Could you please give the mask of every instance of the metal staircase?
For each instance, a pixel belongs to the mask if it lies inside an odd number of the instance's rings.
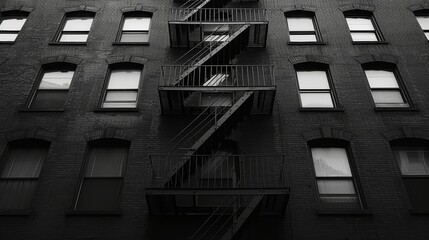
[[[241,50],[249,46],[265,46],[267,26],[266,12],[255,9],[225,9],[219,8],[233,0],[193,0],[185,2],[179,9],[172,9],[169,23],[172,46],[184,46],[181,42],[185,41],[187,46],[192,48],[172,65],[163,66],[159,90],[162,112],[166,114],[194,113],[196,117],[168,143],[168,151],[166,155],[150,155],[150,162],[152,173],[152,186],[146,189],[147,203],[152,214],[210,214],[207,220],[190,239],[232,239],[239,231],[253,213],[268,214],[283,214],[286,208],[290,191],[285,187],[284,164],[283,156],[251,156],[235,155],[236,150],[228,153],[222,150],[242,121],[250,114],[271,114],[275,94],[275,80],[273,66],[231,65],[232,61]]]

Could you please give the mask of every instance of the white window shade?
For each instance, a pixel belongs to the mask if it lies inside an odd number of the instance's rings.
[[[63,31],[90,31],[91,26],[93,21],[93,18],[91,17],[68,17],[64,26]]]
[[[112,70],[110,76],[109,84],[108,85],[108,89],[137,89],[138,87],[140,78],[141,70],[126,70],[120,69],[122,70]]]
[[[19,19],[15,18],[17,19],[4,19],[4,20],[0,22],[0,31],[20,31],[25,23],[26,22],[26,18]]]
[[[324,71],[297,71],[297,75],[298,79],[299,87],[301,90],[310,89],[330,89],[326,72]]]
[[[122,175],[123,164],[125,161],[128,149],[126,148],[92,148],[90,154],[85,175],[87,177],[113,177],[117,176],[118,177]]]
[[[124,19],[123,30],[126,31],[149,31],[150,23],[151,18],[147,17],[127,17]]]
[[[365,73],[371,88],[399,88],[396,78],[393,72],[389,71],[379,70],[366,70]]]
[[[69,89],[74,73],[74,71],[58,71],[54,72],[45,72],[42,79],[40,84],[39,89]]]
[[[315,30],[312,17],[288,17],[287,20],[289,31],[315,31]]]
[[[394,155],[397,162],[400,168],[402,175],[429,175],[429,150],[400,150],[398,151],[394,151]]]
[[[418,16],[416,17],[419,24],[423,30],[429,30],[429,16]]]
[[[346,150],[343,148],[312,148],[311,150],[315,169],[317,177],[336,177],[340,176],[351,177],[352,175],[348,159]]]
[[[365,18],[351,17],[347,17],[346,20],[350,30],[353,31],[373,31],[375,30],[371,20],[370,18]]]
[[[47,148],[11,148],[8,154],[8,159],[1,175],[2,178],[34,178],[38,177],[45,157],[47,152]]]

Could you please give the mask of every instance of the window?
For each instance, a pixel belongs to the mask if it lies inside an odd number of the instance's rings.
[[[82,175],[83,175],[78,192],[77,199],[74,208],[76,210],[94,210],[119,209],[120,198],[128,151],[129,151],[129,143],[125,141],[115,140],[110,141],[106,140],[101,140],[94,143],[90,144],[85,165]]]
[[[109,75],[107,85],[104,96],[101,106],[103,108],[137,108],[137,101],[139,84],[141,76],[142,68],[135,68],[111,68]]]
[[[26,21],[27,19],[27,15],[23,13],[19,12],[14,13],[6,14],[1,18],[0,19],[0,42],[14,42]]]
[[[398,77],[399,75],[395,69],[391,66],[387,68],[380,67],[374,66],[376,67],[369,67],[365,68],[365,73],[370,87],[374,102],[376,107],[410,107],[409,101],[407,101],[406,95],[404,90],[401,86],[401,82],[398,82]]]
[[[313,70],[298,68],[296,71],[298,82],[301,105],[304,108],[332,108],[336,107],[336,103],[333,92],[331,89],[331,84],[329,76],[329,72],[325,69],[321,68],[316,68]]]
[[[424,33],[428,41],[429,39],[429,11],[425,10],[427,11],[419,11],[415,12],[416,18]]]
[[[145,12],[131,12],[133,13],[128,13],[124,15],[122,22],[121,30],[117,40],[118,42],[139,43],[149,43],[149,35],[150,25],[152,14]]]
[[[59,34],[57,41],[60,42],[80,42],[82,43],[87,42],[88,37],[92,24],[94,18],[94,14],[89,12],[76,12],[69,14],[67,14],[63,22],[62,26],[62,30]]]
[[[317,185],[319,193],[321,208],[361,209],[362,204],[361,203],[356,185],[356,181],[353,176],[352,170],[349,162],[347,150],[345,148],[331,147],[313,147],[311,150],[316,176]]]
[[[319,32],[317,28],[317,25],[314,13],[306,12],[294,12],[287,14],[287,21],[289,32],[290,42],[316,42],[321,41]]]
[[[43,141],[26,140],[11,143],[1,163],[0,172],[0,209],[28,209],[34,192],[36,188],[38,178],[49,148],[49,144]]]
[[[410,146],[398,145],[392,147],[395,159],[400,169],[412,206],[413,210],[422,210],[429,211],[429,147],[417,143]]]
[[[43,69],[40,79],[31,99],[30,99],[28,107],[32,109],[60,109],[64,108],[65,103],[74,74],[75,66],[70,64],[71,65],[67,65],[59,67],[53,66],[49,66]]]
[[[349,28],[352,39],[355,42],[374,42],[381,41],[382,37],[378,29],[373,16],[372,13],[363,11],[350,11],[345,13],[346,20]]]

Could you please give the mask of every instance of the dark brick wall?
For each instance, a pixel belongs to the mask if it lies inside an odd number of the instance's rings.
[[[247,239],[344,239],[351,237],[355,239],[427,239],[429,235],[429,217],[410,214],[410,205],[402,179],[388,142],[382,133],[389,129],[412,128],[427,133],[429,129],[429,45],[409,7],[414,4],[429,4],[428,0],[260,0],[259,4],[246,5],[268,9],[270,22],[267,49],[247,49],[238,56],[238,64],[275,64],[277,91],[273,114],[269,116],[251,116],[239,126],[243,134],[239,144],[240,150],[247,154],[285,154],[288,184],[292,191],[286,215],[280,218],[258,218],[251,221],[243,236]],[[174,62],[183,51],[169,48],[167,16],[169,8],[175,6],[172,0],[42,0],[1,0],[0,8],[25,6],[34,8],[14,45],[0,44],[0,153],[5,151],[10,131],[39,127],[53,133],[51,145],[39,179],[39,185],[32,201],[33,214],[29,216],[0,216],[0,239],[184,239],[197,228],[202,219],[197,218],[149,216],[144,191],[149,184],[148,155],[164,151],[166,143],[193,118],[188,116],[161,116],[157,87],[161,64]],[[87,144],[85,136],[93,131],[102,130],[107,127],[119,128],[132,140],[121,202],[122,216],[65,216],[72,205]],[[328,127],[351,133],[350,145],[364,194],[371,216],[317,215],[318,201],[313,165],[303,133],[322,127]],[[78,65],[64,112],[25,112],[21,111],[33,86],[43,58],[66,55],[84,60]],[[143,81],[140,86],[138,113],[120,112],[108,113],[94,112],[100,97],[108,66],[107,58],[132,55],[146,58]],[[290,58],[307,55],[319,55],[331,59],[330,68],[339,102],[344,112],[300,112],[296,78]],[[398,58],[397,66],[417,111],[375,111],[363,70],[356,57],[371,55],[394,55]],[[354,3],[374,5],[374,15],[388,44],[384,45],[353,45],[340,6]],[[86,5],[99,8],[86,46],[50,45],[64,14],[64,8]],[[121,8],[139,5],[158,9],[154,12],[149,46],[113,46],[121,18]],[[281,9],[289,9],[294,3],[313,7],[326,45],[299,46],[287,44],[288,38],[285,18]]]

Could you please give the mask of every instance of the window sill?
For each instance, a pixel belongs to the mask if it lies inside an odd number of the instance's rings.
[[[96,108],[92,111],[97,112],[137,112],[140,110],[137,108]]]
[[[145,46],[149,45],[149,42],[113,42],[112,45],[132,45],[141,46]]]
[[[322,41],[318,42],[291,42],[289,41],[288,40],[287,45],[327,45],[327,43],[325,42],[320,42]]]
[[[19,112],[63,112],[66,110],[64,109],[38,109],[26,108],[23,108],[19,109]]]
[[[65,211],[65,215],[70,216],[86,216],[90,215],[97,216],[120,216],[123,214],[123,210],[121,209],[116,209],[112,210],[69,210]]]
[[[352,44],[355,45],[385,45],[389,44],[388,42],[384,41],[358,41],[360,42],[353,41]]]
[[[410,209],[410,213],[414,215],[429,215],[429,209],[424,210],[418,209]]]
[[[87,45],[87,42],[49,42],[48,45]]]
[[[334,209],[332,210],[319,210],[318,209],[317,214],[322,216],[335,215],[349,215],[366,216],[371,216],[374,214],[369,210],[356,210],[338,209]]]
[[[374,110],[378,112],[390,112],[388,111],[395,112],[399,111],[414,112],[419,112],[419,109],[412,107],[375,107]]]
[[[28,216],[32,214],[33,212],[33,210],[31,209],[12,209],[8,210],[4,209],[0,209],[0,216]]]
[[[14,41],[0,41],[0,44],[9,44],[7,45],[13,44],[16,42]]]
[[[343,112],[345,111],[344,108],[306,108],[300,107],[299,110],[301,112]]]

